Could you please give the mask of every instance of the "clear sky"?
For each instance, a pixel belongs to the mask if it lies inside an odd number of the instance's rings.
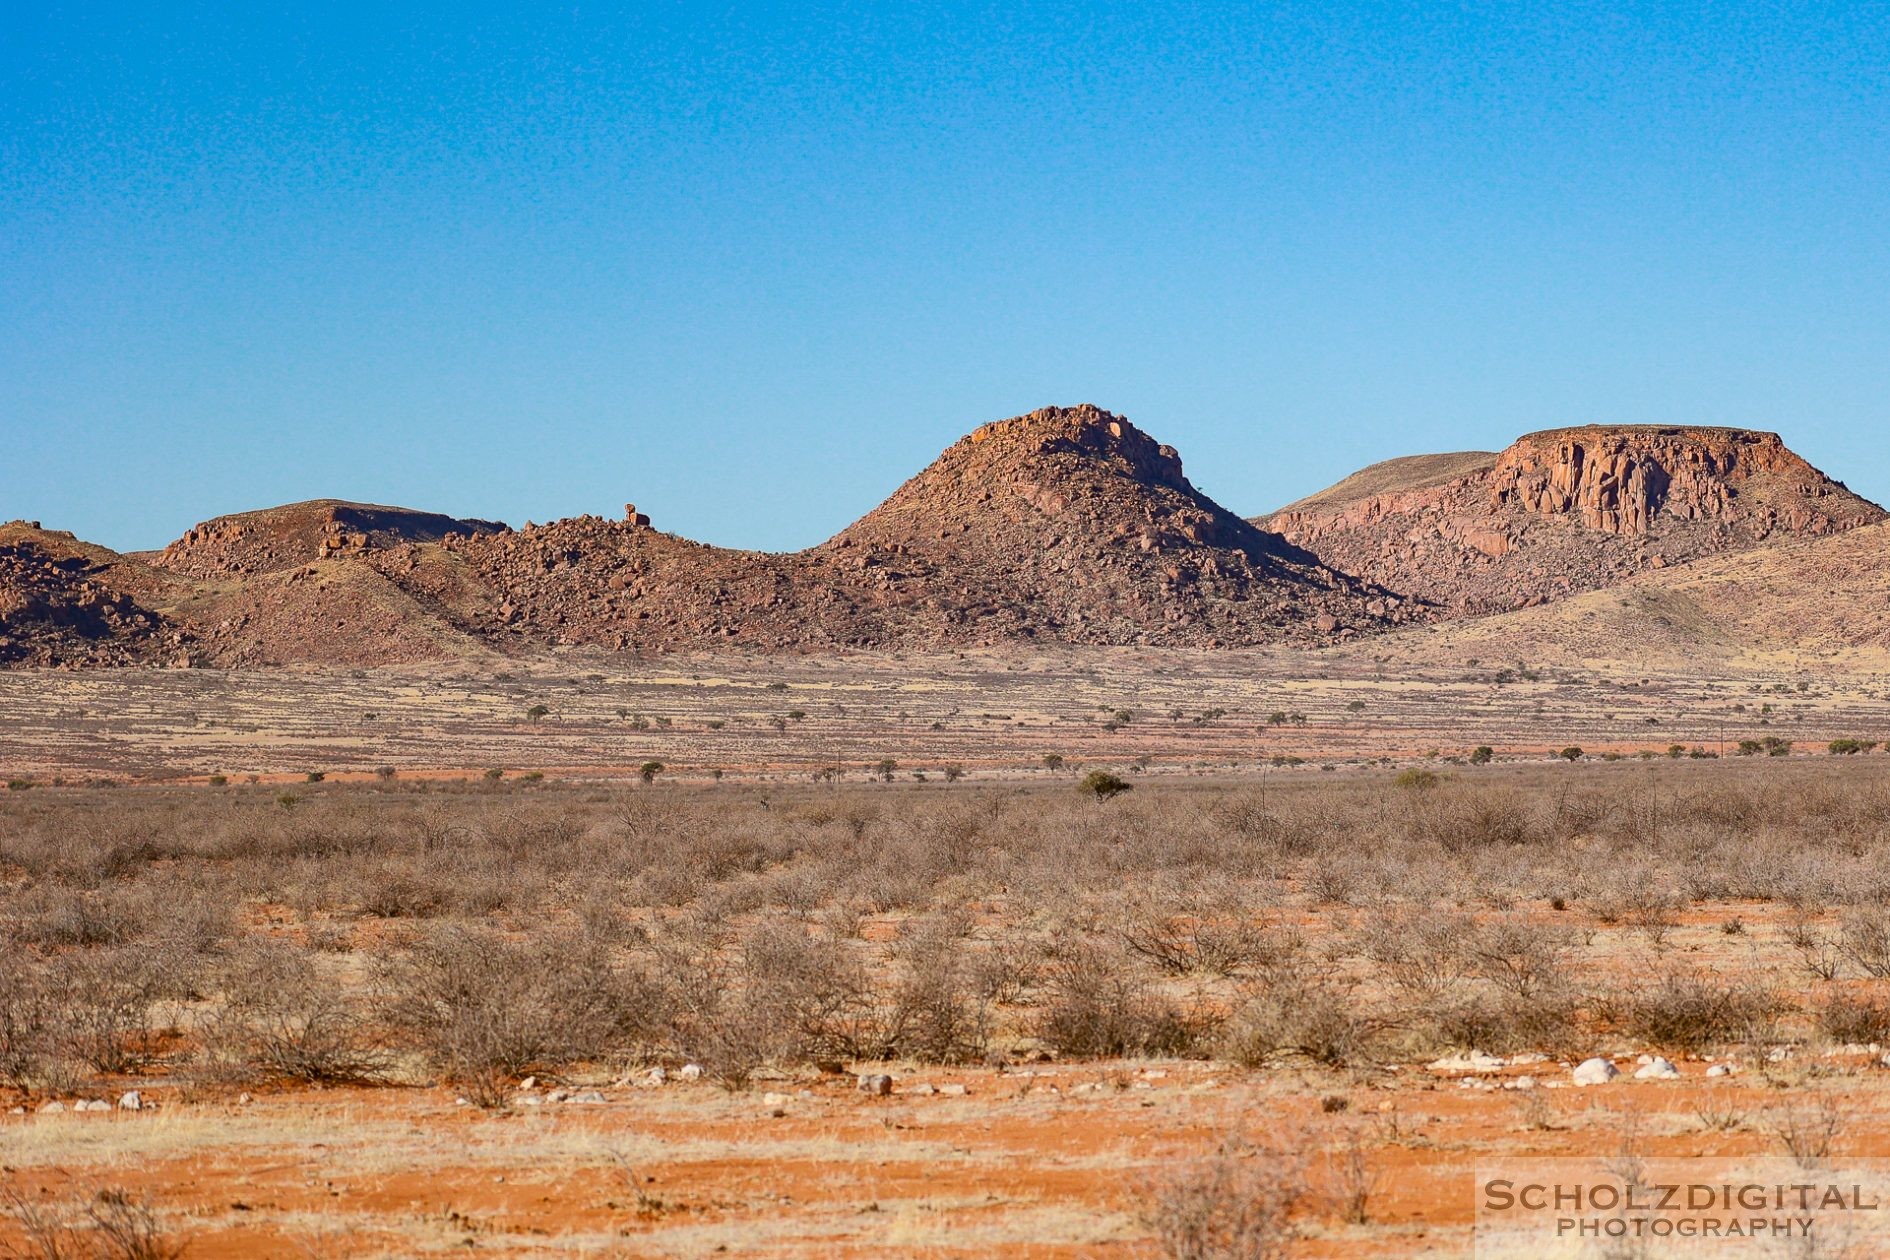
[[[639,505],[663,528],[722,544],[784,549],[814,544],[858,516],[974,425],[1052,403],[1097,402],[1178,447],[1195,482],[1231,509],[1258,513],[1397,453],[1502,446],[1521,431],[1589,420],[1766,426],[1862,494],[1890,499],[1890,9],[1882,3],[1507,3],[775,5],[85,3],[0,4],[0,517],[27,516],[120,548],[158,545],[213,514],[329,495],[525,521]]]

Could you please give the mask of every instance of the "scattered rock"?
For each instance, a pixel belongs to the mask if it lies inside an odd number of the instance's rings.
[[[1584,1086],[1604,1084],[1610,1082],[1618,1076],[1619,1072],[1613,1063],[1606,1059],[1597,1057],[1586,1060],[1575,1067],[1570,1077],[1574,1084]]]
[[[606,1095],[598,1090],[593,1089],[576,1092],[571,1094],[563,1100],[569,1105],[602,1105],[608,1102]]]
[[[893,1088],[893,1081],[891,1076],[884,1074],[864,1074],[857,1077],[856,1086],[859,1091],[872,1095],[879,1096],[889,1095]]]
[[[698,1064],[690,1063],[683,1066],[678,1073],[679,1079],[686,1081],[694,1081],[700,1079],[704,1074],[704,1069]]]
[[[143,1110],[145,1104],[139,1091],[133,1090],[125,1093],[119,1098],[117,1106],[120,1110],[135,1111]]]
[[[1677,1079],[1682,1075],[1675,1065],[1664,1057],[1654,1056],[1636,1070],[1634,1074],[1635,1079],[1656,1080],[1666,1080]]]

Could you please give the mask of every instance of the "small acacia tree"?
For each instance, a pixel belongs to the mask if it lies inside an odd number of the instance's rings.
[[[1119,794],[1132,790],[1132,785],[1113,773],[1103,770],[1093,770],[1084,776],[1078,783],[1078,790],[1100,801],[1105,801]]]
[[[654,782],[658,774],[665,769],[664,763],[656,760],[647,760],[639,768],[639,776],[642,782],[647,785]]]

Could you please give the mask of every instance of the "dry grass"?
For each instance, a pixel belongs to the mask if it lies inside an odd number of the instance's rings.
[[[1414,791],[1382,773],[1198,784],[1150,779],[1107,802],[1078,793],[1066,777],[1047,785],[858,783],[715,787],[431,782],[411,776],[295,787],[40,788],[0,795],[0,1077],[26,1106],[163,1079],[208,1106],[228,1106],[232,1091],[342,1087],[360,1099],[436,1082],[467,1098],[496,1117],[424,1158],[396,1121],[338,1118],[320,1131],[372,1149],[351,1175],[376,1177],[429,1166],[521,1168],[542,1145],[552,1163],[586,1159],[595,1137],[537,1130],[515,1107],[521,1080],[606,1085],[694,1062],[729,1093],[688,1103],[692,1122],[730,1127],[692,1140],[627,1146],[625,1159],[821,1159],[857,1140],[809,1133],[760,1144],[750,1132],[759,1091],[816,1089],[833,1069],[897,1062],[910,1072],[989,1064],[1119,1073],[1123,1060],[1194,1060],[1201,1074],[1285,1069],[1319,1082],[1359,1080],[1452,1051],[1713,1054],[1759,1063],[1780,1047],[1799,1059],[1888,1035],[1875,908],[1890,887],[1890,788],[1865,758],[1480,769]],[[292,1149],[300,1134],[179,1106],[150,1117],[37,1122],[8,1133],[15,1168],[137,1168],[187,1152]],[[1120,1203],[1116,1238],[1169,1237],[1171,1255],[1271,1254],[1298,1230],[1226,1213],[1226,1186],[1261,1167],[1252,1152],[1223,1153],[1144,1203]],[[1299,1152],[1325,1171],[1325,1197],[1289,1196],[1285,1220],[1328,1216],[1333,1230],[1379,1230],[1382,1161],[1404,1138],[1347,1121]],[[1820,1117],[1778,1111],[1766,1130],[1806,1160],[1832,1144]],[[1679,1114],[1675,1132],[1751,1134],[1719,1117],[1749,1104],[1713,1101],[1705,1119]],[[1559,1137],[1581,1128],[1539,1102],[1523,1132]],[[905,1158],[953,1162],[958,1146],[944,1135],[912,1143]],[[1804,986],[1806,942],[1827,942],[1825,977]],[[721,1225],[675,1221],[676,1238],[722,1237]],[[656,1090],[639,1112],[658,1120],[680,1105]],[[1031,1077],[995,1075],[987,1087],[1030,1093]],[[938,1232],[913,1214],[898,1227],[918,1239]]]

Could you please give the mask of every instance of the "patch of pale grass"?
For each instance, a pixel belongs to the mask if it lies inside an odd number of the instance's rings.
[[[938,1200],[880,1200],[874,1212],[853,1204],[715,1222],[676,1225],[633,1236],[627,1254],[696,1256],[723,1252],[825,1260],[837,1247],[866,1244],[877,1254],[908,1256],[981,1254],[1003,1248],[1038,1245],[1093,1246],[1133,1238],[1139,1231],[1129,1216],[1080,1204],[1043,1204],[968,1202],[947,1198]]]

